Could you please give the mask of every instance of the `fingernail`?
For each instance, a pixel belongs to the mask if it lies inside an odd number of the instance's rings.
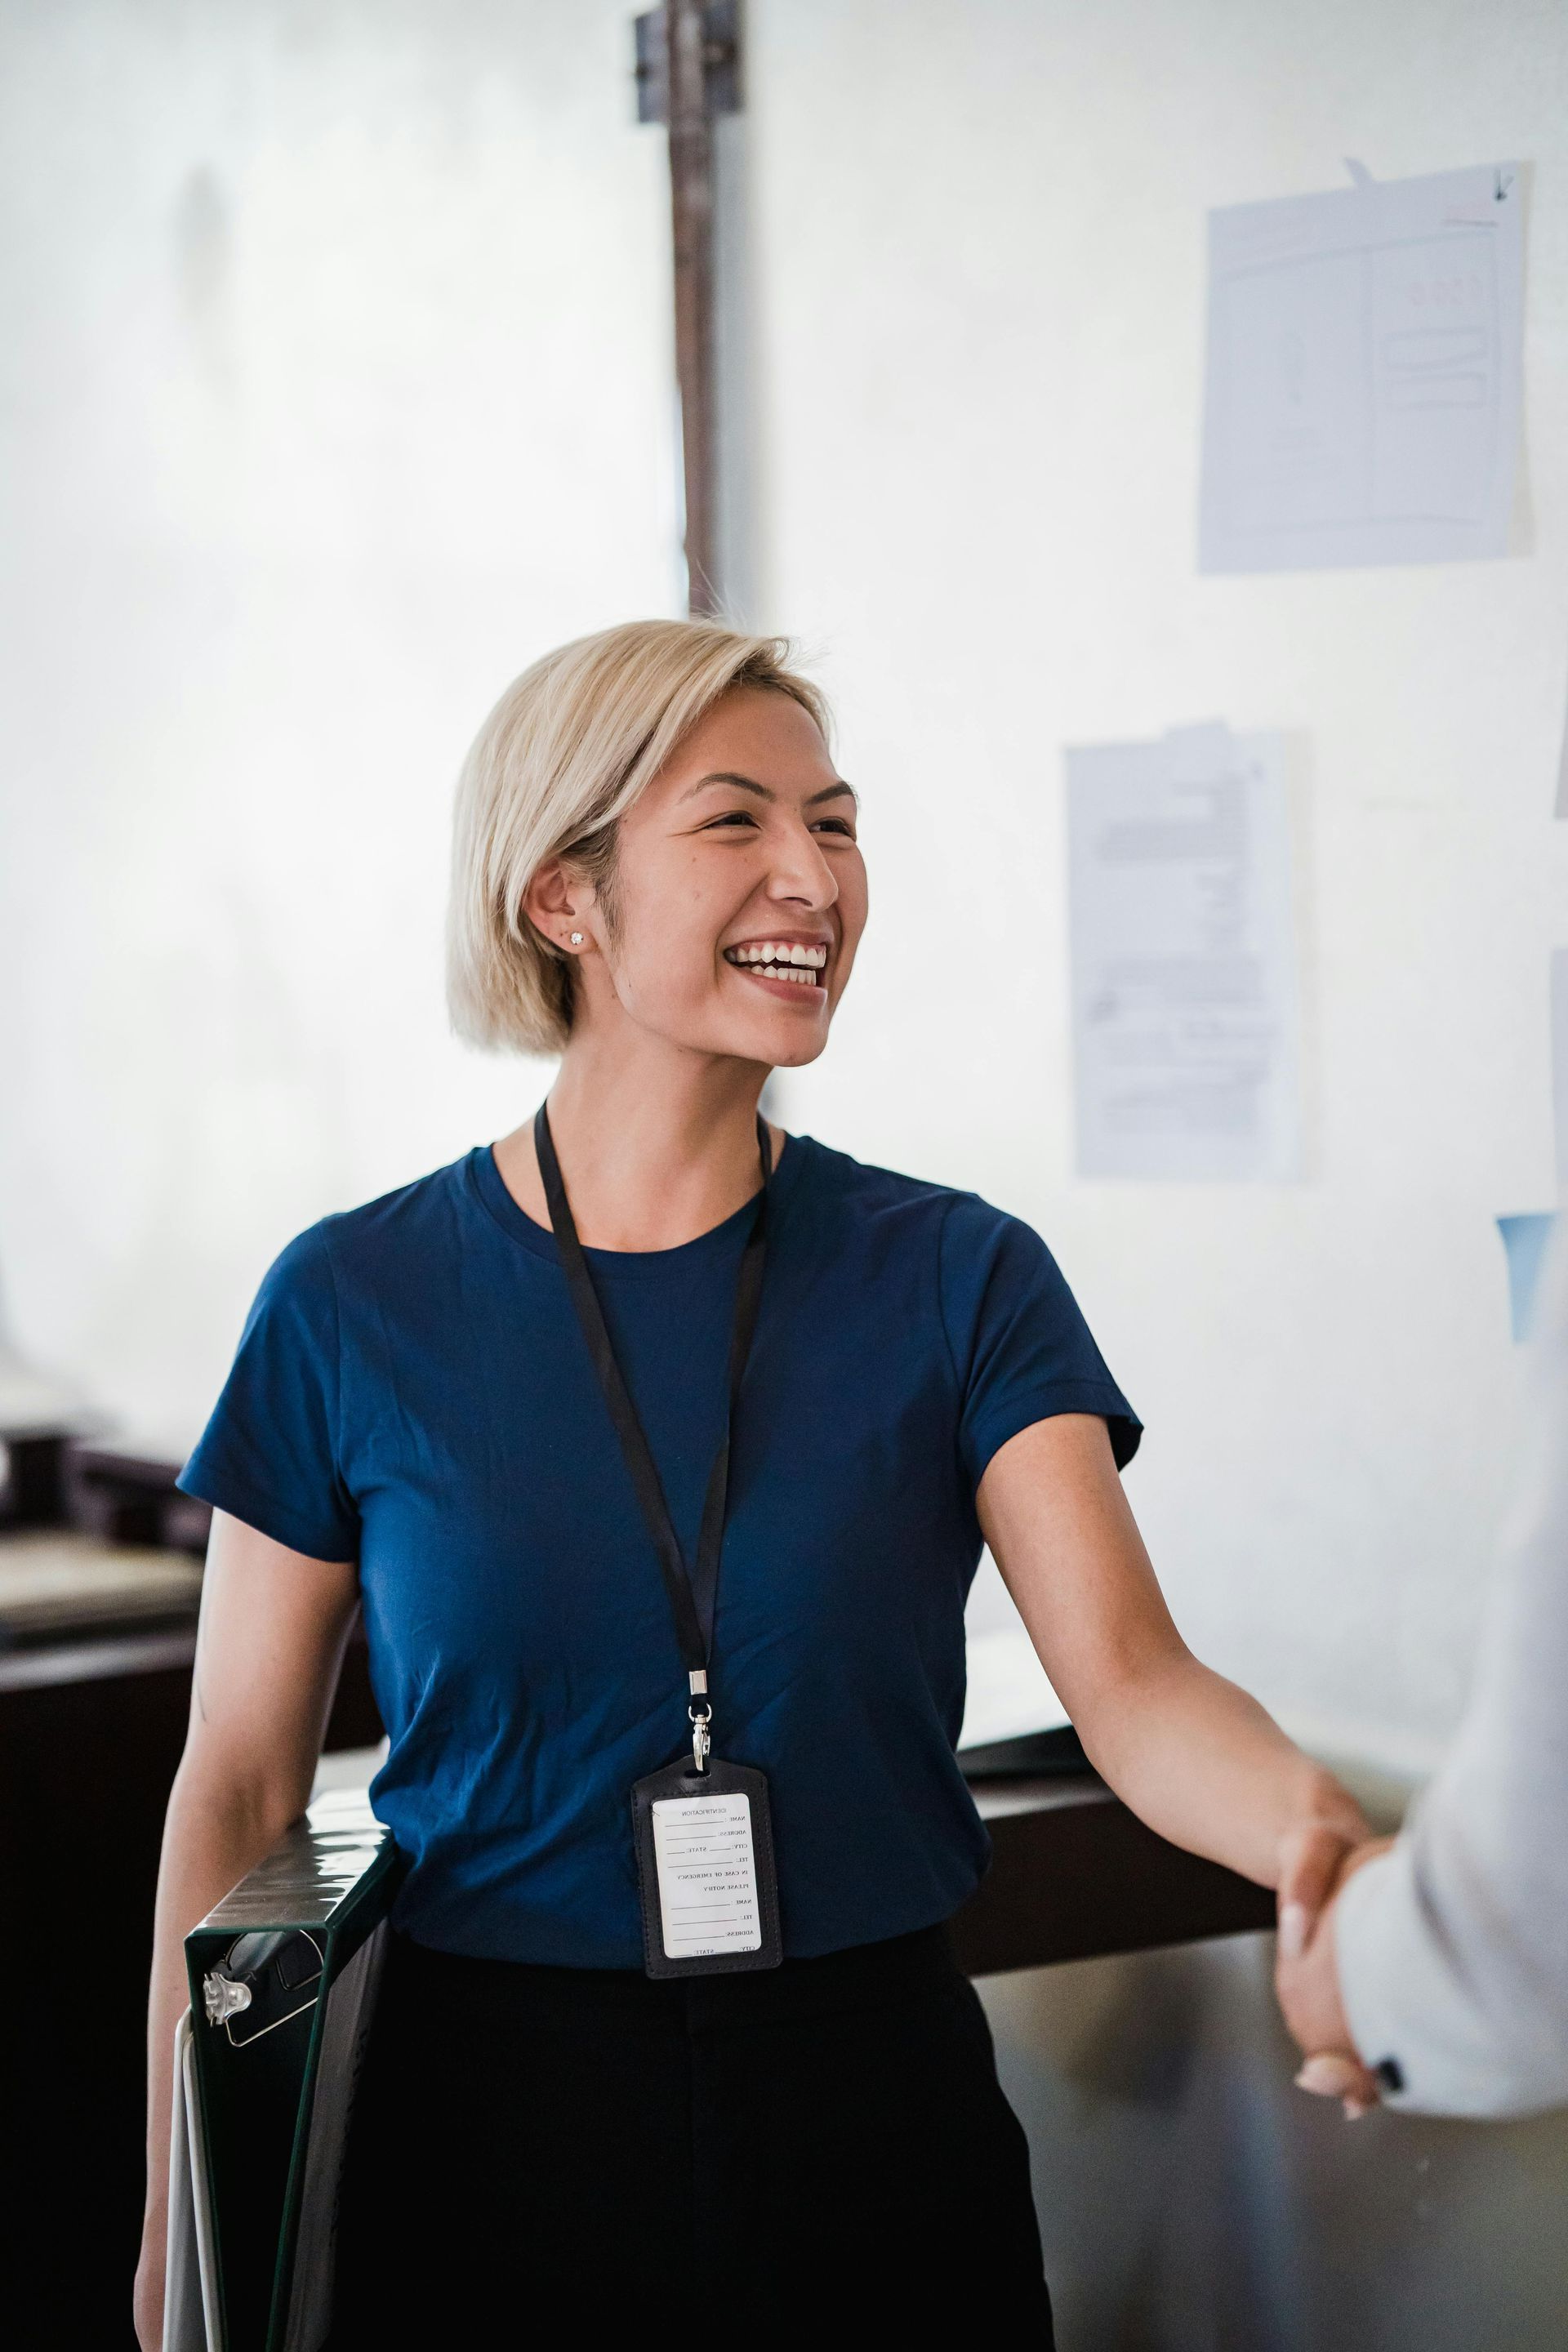
[[[1355,2121],[1370,2112],[1368,2104],[1353,2097],[1347,2097],[1342,2101],[1343,2114],[1347,2121]]]
[[[1357,2070],[1348,2059],[1332,2053],[1320,2053],[1308,2058],[1294,2079],[1296,2086],[1315,2095],[1326,2096],[1342,2096],[1351,2084],[1356,2079]]]
[[[1280,1951],[1287,1959],[1294,1959],[1300,1957],[1305,1948],[1308,1937],[1308,1913],[1304,1906],[1298,1902],[1289,1902],[1282,1907],[1279,1917],[1278,1934]]]

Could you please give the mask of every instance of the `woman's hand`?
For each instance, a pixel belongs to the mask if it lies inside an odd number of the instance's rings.
[[[1300,2088],[1342,2100],[1347,2118],[1353,2119],[1378,2103],[1380,2086],[1356,2051],[1340,1990],[1334,1945],[1334,1929],[1338,1895],[1352,1872],[1393,1843],[1390,1838],[1347,1841],[1339,1828],[1310,1822],[1281,1841],[1276,1989],[1287,2026],[1301,2049],[1305,2063],[1295,2079]]]
[[[1352,1853],[1368,1842],[1367,1824],[1360,1816],[1337,1819],[1311,1818],[1289,1829],[1279,1842],[1276,1887],[1279,1955],[1294,1960],[1305,1953],[1320,1917],[1331,1901]]]
[[[1295,1747],[1253,1698],[1191,1656],[1170,1618],[1118,1478],[1104,1422],[1068,1413],[1029,1426],[999,1449],[982,1479],[977,1503],[983,1529],[1047,1671],[1098,1770],[1138,1816],[1164,1837],[1277,1890],[1279,1925],[1279,1988],[1286,2016],[1306,2055],[1302,2086],[1340,2095],[1355,2114],[1377,2099],[1377,2085],[1354,2050],[1339,2000],[1331,1939],[1331,1902],[1348,1872],[1380,1849],[1350,1791]]]

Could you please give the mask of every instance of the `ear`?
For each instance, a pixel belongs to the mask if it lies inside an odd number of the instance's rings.
[[[530,881],[523,894],[522,909],[549,946],[563,953],[569,952],[567,934],[574,926],[585,929],[585,911],[595,894],[580,877],[573,876],[559,858],[552,858],[539,868]]]

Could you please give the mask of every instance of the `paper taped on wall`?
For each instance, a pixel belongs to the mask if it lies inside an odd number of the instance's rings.
[[[1519,1343],[1531,1338],[1534,1307],[1546,1256],[1556,1220],[1554,1212],[1498,1216],[1496,1221],[1506,1254],[1512,1339]]]
[[[1200,535],[1202,571],[1228,572],[1499,556],[1507,552],[1521,417],[1522,195],[1519,166],[1501,163],[1382,184],[1353,165],[1354,185],[1345,189],[1210,212],[1207,373]]]
[[[1068,751],[1071,957],[1079,1172],[1089,1176],[1241,1180],[1290,1179],[1300,1171],[1298,1014],[1288,805],[1282,739],[1275,735],[1234,736],[1222,724],[1175,730],[1158,741]]]

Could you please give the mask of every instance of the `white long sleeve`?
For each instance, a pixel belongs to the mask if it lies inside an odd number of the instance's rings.
[[[1535,1348],[1530,1464],[1521,1499],[1505,1535],[1473,1696],[1456,1745],[1393,1850],[1352,1876],[1337,1906],[1336,1950],[1344,2005],[1357,2049],[1369,2065],[1389,2061],[1403,2087],[1386,2094],[1390,2105],[1422,2113],[1502,2118],[1568,2104],[1568,1219],[1563,1220],[1544,1276]]]

